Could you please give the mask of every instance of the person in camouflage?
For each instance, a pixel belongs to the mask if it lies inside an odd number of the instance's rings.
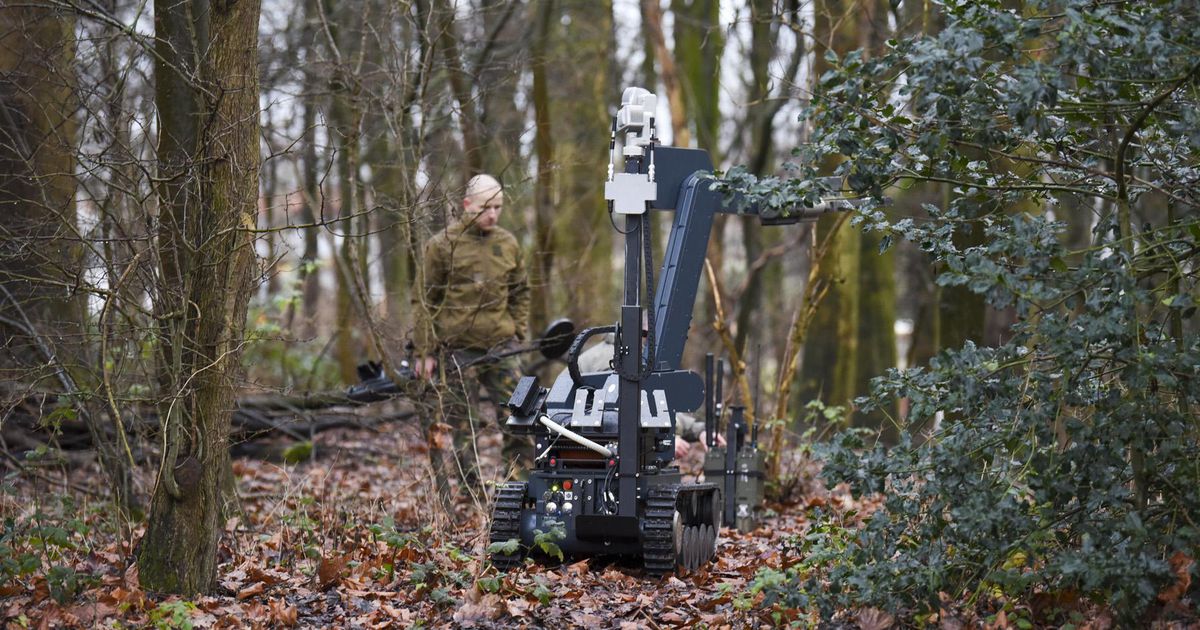
[[[481,384],[493,404],[502,429],[504,466],[521,465],[529,458],[529,444],[506,431],[500,405],[508,399],[521,375],[517,356],[493,359],[489,358],[526,341],[529,309],[529,293],[522,253],[515,236],[497,224],[503,207],[503,191],[498,181],[490,175],[477,175],[468,182],[461,216],[431,238],[425,245],[422,269],[414,299],[418,319],[413,340],[417,358],[416,371],[423,379],[437,378],[442,385],[436,411],[443,431],[450,431],[456,460],[452,468],[467,484],[478,479],[474,419],[480,417],[479,388]],[[443,490],[447,475],[435,452],[435,473]],[[442,451],[436,434],[430,448]]]

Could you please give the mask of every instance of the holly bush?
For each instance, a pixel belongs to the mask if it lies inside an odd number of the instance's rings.
[[[827,618],[848,607],[871,606],[913,617],[942,609],[945,601],[1027,603],[1044,595],[1105,606],[1129,623],[1186,594],[1200,533],[1200,450],[1197,443],[1200,402],[1200,343],[1196,278],[1200,248],[1200,37],[1198,4],[1189,0],[1150,0],[1135,2],[946,0],[939,5],[941,30],[891,40],[883,50],[835,56],[803,113],[811,132],[787,177],[758,178],[735,168],[721,183],[781,214],[827,195],[824,166],[867,201],[854,219],[861,229],[880,231],[885,245],[906,238],[927,253],[937,267],[939,285],[966,287],[996,307],[1014,309],[1016,322],[1002,346],[947,348],[923,366],[878,376],[869,396],[855,402],[867,410],[904,397],[910,403],[899,445],[884,449],[856,432],[843,434],[824,448],[824,475],[829,483],[848,482],[855,494],[880,494],[882,506],[830,554],[812,542],[812,561],[794,566],[777,596],[798,605],[815,605]],[[946,204],[926,205],[920,216],[903,217],[886,207],[886,197],[922,181],[949,186]],[[1065,218],[1088,212],[1093,228],[1087,245],[1064,245]],[[968,246],[955,236],[976,229],[985,236]]]

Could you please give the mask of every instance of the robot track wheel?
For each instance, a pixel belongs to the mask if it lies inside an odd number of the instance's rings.
[[[489,543],[506,543],[511,540],[520,540],[520,530],[521,514],[527,491],[527,482],[507,482],[498,487],[492,514]],[[520,547],[515,553],[508,554],[497,552],[490,554],[491,563],[500,571],[507,571],[522,565],[525,553]]]
[[[683,572],[697,571],[715,557],[718,530],[720,526],[719,489],[713,484],[672,484],[650,488],[647,498],[643,531],[643,562],[647,574],[658,578],[677,569]]]

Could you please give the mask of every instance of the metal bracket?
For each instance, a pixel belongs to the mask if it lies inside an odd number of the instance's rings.
[[[575,427],[597,427],[601,426],[604,408],[603,392],[590,389],[581,388],[576,390],[570,424]]]
[[[653,391],[655,406],[655,413],[651,412],[649,405],[649,396],[645,390],[641,390],[640,413],[640,427],[645,428],[671,428],[670,412],[667,405],[665,390],[658,389]]]
[[[619,173],[614,176],[613,181],[605,181],[605,199],[613,202],[614,213],[628,215],[638,215],[646,212],[648,202],[657,200],[657,184],[649,180],[646,175],[631,173]]]

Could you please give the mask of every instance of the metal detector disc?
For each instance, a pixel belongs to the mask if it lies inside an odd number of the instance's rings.
[[[576,328],[571,320],[563,318],[554,321],[549,325],[538,342],[538,351],[547,359],[555,359],[565,355],[573,341]]]

